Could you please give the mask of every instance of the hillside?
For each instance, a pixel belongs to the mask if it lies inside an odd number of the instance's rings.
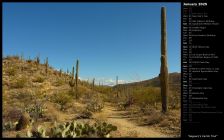
[[[138,82],[129,83],[125,84],[119,84],[118,86],[114,86],[114,88],[121,87],[142,87],[140,88],[149,87],[160,87],[160,80],[158,76],[156,77],[155,77],[151,79]],[[169,73],[169,85],[172,91],[173,90],[177,90],[180,94],[181,78],[181,74],[176,72],[174,73]]]
[[[169,105],[170,111],[166,114],[161,114],[160,91],[158,86],[151,86],[156,80],[156,78],[143,82],[145,86],[139,86],[134,90],[128,87],[124,90],[117,91],[119,90],[106,86],[99,86],[88,83],[84,81],[78,80],[78,84],[77,89],[71,87],[71,73],[66,73],[56,70],[49,65],[43,64],[40,63],[37,58],[34,60],[25,60],[17,56],[8,56],[2,60],[3,68],[2,84],[3,90],[2,94],[3,100],[3,114],[2,118],[3,122],[3,137],[27,137],[28,132],[32,133],[33,137],[40,137],[40,135],[34,135],[35,134],[41,134],[41,137],[45,136],[43,129],[46,130],[46,135],[55,137],[56,133],[52,129],[57,129],[62,128],[65,122],[74,124],[70,122],[80,123],[83,126],[94,129],[94,133],[89,131],[81,131],[84,133],[79,135],[82,137],[176,137],[180,135],[180,109],[179,105],[180,99],[179,93],[173,93],[169,98],[171,104]],[[57,131],[57,136],[62,137],[61,133],[65,131],[62,129],[61,131]],[[173,78],[173,83],[178,83],[178,78]],[[88,128],[79,128],[80,131]],[[62,135],[64,137],[69,137],[68,132],[66,136]],[[147,86],[147,82],[152,84]],[[178,74],[172,74],[177,77]],[[54,126],[56,121],[58,125]],[[133,102],[129,102],[133,98]],[[119,96],[116,95],[119,91]],[[107,130],[106,132],[100,130]]]
[[[151,86],[156,87],[160,87],[160,81],[158,76],[156,77],[151,79],[138,82],[135,82],[126,84],[124,85],[137,86],[146,86],[144,87],[148,86],[146,87]],[[181,74],[176,72],[174,73],[169,73],[169,84],[172,85],[180,85],[181,81]]]

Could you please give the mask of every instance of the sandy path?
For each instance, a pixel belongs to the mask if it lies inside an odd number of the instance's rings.
[[[149,126],[139,126],[137,125],[132,121],[129,120],[121,113],[126,111],[118,111],[113,107],[108,104],[106,104],[103,109],[102,112],[94,114],[94,118],[100,118],[100,120],[102,120],[107,121],[107,122],[117,126],[118,128],[117,132],[112,133],[112,136],[115,137],[153,137],[170,137]]]

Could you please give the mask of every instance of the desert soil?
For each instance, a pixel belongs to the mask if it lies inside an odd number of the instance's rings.
[[[158,130],[149,126],[141,126],[137,125],[134,121],[129,120],[129,118],[123,115],[126,112],[124,111],[119,111],[108,103],[106,103],[102,111],[103,112],[96,113],[94,114],[94,118],[101,118],[101,120],[107,121],[107,122],[117,126],[118,130],[116,132],[112,132],[112,136],[115,137],[140,137],[144,138],[149,137],[153,138],[154,137],[169,137],[168,135],[164,134]]]

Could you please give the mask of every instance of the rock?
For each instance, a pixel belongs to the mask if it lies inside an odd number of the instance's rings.
[[[29,114],[27,113],[23,113],[20,118],[17,125],[16,124],[16,129],[17,131],[20,130],[27,128],[27,127],[30,123],[31,119]]]

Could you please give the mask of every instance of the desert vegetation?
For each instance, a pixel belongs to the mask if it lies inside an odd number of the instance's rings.
[[[37,64],[32,60],[29,62],[19,59],[15,59],[15,56],[9,56],[3,59],[3,136],[8,137],[93,137],[148,137],[139,133],[137,129],[133,134],[130,130],[122,130],[122,123],[112,122],[115,120],[122,121],[122,117],[131,124],[141,127],[149,129],[152,128],[166,136],[179,136],[180,132],[180,73],[175,73],[169,74],[169,93],[167,97],[168,102],[167,106],[168,110],[165,114],[161,112],[162,108],[159,77],[156,77],[150,80],[126,84],[117,84],[113,87],[98,85],[95,84],[95,79],[90,82],[76,80],[73,66],[71,74],[61,72],[61,76],[55,76],[56,70],[49,68],[46,76],[46,65],[39,63],[38,70],[35,69]],[[23,72],[17,69],[23,63]],[[14,67],[16,74],[10,74]],[[117,114],[118,120],[115,116],[113,121],[113,114]],[[74,128],[75,125],[78,129]]]
[[[52,67],[50,62],[46,57],[44,63],[41,63],[39,55],[33,59],[30,58],[26,59],[22,56],[17,55],[7,56],[3,58],[3,82],[2,86],[3,108],[3,114],[2,118],[3,122],[3,137],[15,137],[19,138],[23,137],[46,138],[69,138],[92,137],[180,137],[180,73],[168,73],[167,57],[166,48],[166,16],[165,8],[161,8],[161,68],[158,76],[152,79],[139,82],[124,84],[119,84],[119,75],[116,76],[116,86],[109,86],[96,83],[96,78],[86,81],[78,79],[80,71],[79,66],[82,66],[82,60],[76,60],[76,66],[71,66],[71,74],[68,69],[65,73],[62,69],[57,70]]]

